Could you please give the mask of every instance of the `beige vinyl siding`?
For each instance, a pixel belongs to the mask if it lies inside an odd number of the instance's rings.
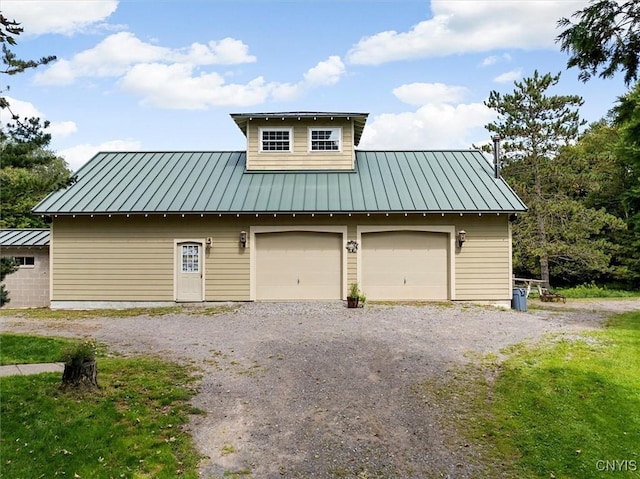
[[[506,300],[511,298],[511,287],[512,283],[508,215],[497,216],[493,215],[473,216],[469,215],[460,218],[457,224],[457,229],[464,229],[467,233],[467,240],[456,256],[456,300]]]
[[[247,129],[247,170],[297,170],[354,169],[353,121],[337,118],[332,121],[326,118],[316,120],[304,119],[271,120],[257,119],[249,121]],[[342,143],[340,152],[309,152],[309,128],[324,128],[342,128]],[[269,129],[292,128],[293,136],[293,147],[291,152],[260,152],[260,128]]]
[[[244,250],[239,243],[240,230],[248,232],[255,226],[347,226],[347,240],[357,239],[357,226],[396,225],[400,231],[404,225],[454,226],[456,231],[463,229],[467,231],[467,240],[462,248],[454,248],[455,300],[509,300],[511,296],[511,281],[508,215],[417,215],[336,215],[332,216],[301,214],[295,216],[284,214],[276,217],[272,215],[222,216],[190,216],[170,215],[166,217],[133,215],[129,217],[56,217],[52,230],[52,301],[174,301],[174,251],[176,239],[204,241],[208,237],[212,237],[212,246],[204,249],[205,275],[205,297],[207,301],[250,300],[250,267],[251,241]],[[347,285],[358,280],[357,255],[346,252]]]
[[[212,246],[204,249],[205,277],[205,297],[206,301],[231,300],[247,300],[249,295],[249,251],[241,248],[238,239],[241,229],[248,230],[248,225],[244,225],[235,217],[219,218],[181,217],[177,215],[169,218],[133,216],[129,217],[96,217],[56,218],[52,236],[53,285],[52,301],[174,301],[174,240],[204,240],[208,237],[212,237]]]

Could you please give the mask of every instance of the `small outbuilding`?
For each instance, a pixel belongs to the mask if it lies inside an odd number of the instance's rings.
[[[510,304],[512,293],[511,217],[527,208],[479,150],[425,151],[363,151],[357,149],[368,115],[363,113],[282,112],[230,115],[247,138],[247,151],[102,152],[96,155],[78,171],[76,183],[47,197],[33,211],[52,218],[51,247],[51,307],[96,307],[138,305],[158,305],[178,302],[326,300],[345,300],[349,284],[357,282],[370,300],[431,301],[460,300]]]
[[[9,293],[10,301],[5,307],[17,308],[49,306],[50,277],[49,272],[49,256],[50,234],[49,229],[1,229],[0,234],[0,257],[13,257],[18,264],[18,270],[5,278],[4,283]]]

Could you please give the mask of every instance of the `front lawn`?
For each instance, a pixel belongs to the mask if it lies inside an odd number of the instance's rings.
[[[496,477],[600,479],[604,477],[640,478],[640,311],[613,316],[604,330],[581,335],[552,337],[535,346],[520,345],[505,352],[509,357],[500,364],[490,359],[480,366],[476,365],[458,373],[448,389],[439,384],[424,384],[422,389],[438,395],[440,400],[450,402],[449,413],[458,419],[458,428],[481,453],[482,462]]]
[[[0,337],[0,365],[44,363],[51,362],[60,362],[63,356],[64,350],[78,341],[69,339],[9,334],[2,334]]]
[[[185,368],[153,358],[110,358],[98,356],[98,365],[100,390],[93,392],[60,391],[61,374],[47,373],[29,376],[12,376],[0,378],[1,383],[0,414],[2,418],[2,435],[0,439],[0,468],[3,477],[30,479],[42,477],[111,478],[196,478],[198,457],[186,428],[189,414],[196,412],[187,403],[195,392],[193,387],[194,377]],[[51,347],[49,355],[39,356],[40,360],[53,360],[58,351],[65,348],[67,340]],[[40,344],[40,338],[23,337],[14,341]],[[3,358],[5,354],[6,335],[3,335]],[[20,358],[13,353],[9,356],[15,361]],[[11,347],[15,351],[21,348]]]

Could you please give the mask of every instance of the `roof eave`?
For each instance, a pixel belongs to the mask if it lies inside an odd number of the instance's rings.
[[[216,211],[94,211],[90,212],[80,211],[59,211],[37,212],[39,215],[52,217],[65,216],[83,216],[87,217],[100,216],[198,216],[231,215],[312,215],[373,215],[457,215],[497,215],[527,213],[528,209],[488,210],[265,210],[243,211],[234,210]]]

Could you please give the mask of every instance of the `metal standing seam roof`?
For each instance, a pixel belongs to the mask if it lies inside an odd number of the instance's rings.
[[[49,246],[50,242],[50,229],[0,229],[0,247],[40,247]]]
[[[60,214],[189,213],[323,213],[390,213],[397,212],[442,213],[522,212],[528,209],[503,179],[494,177],[492,166],[480,151],[461,150],[457,151],[356,151],[356,170],[304,171],[246,171],[246,152],[100,152],[78,171],[76,184],[52,193],[34,208],[34,213],[46,215]]]

